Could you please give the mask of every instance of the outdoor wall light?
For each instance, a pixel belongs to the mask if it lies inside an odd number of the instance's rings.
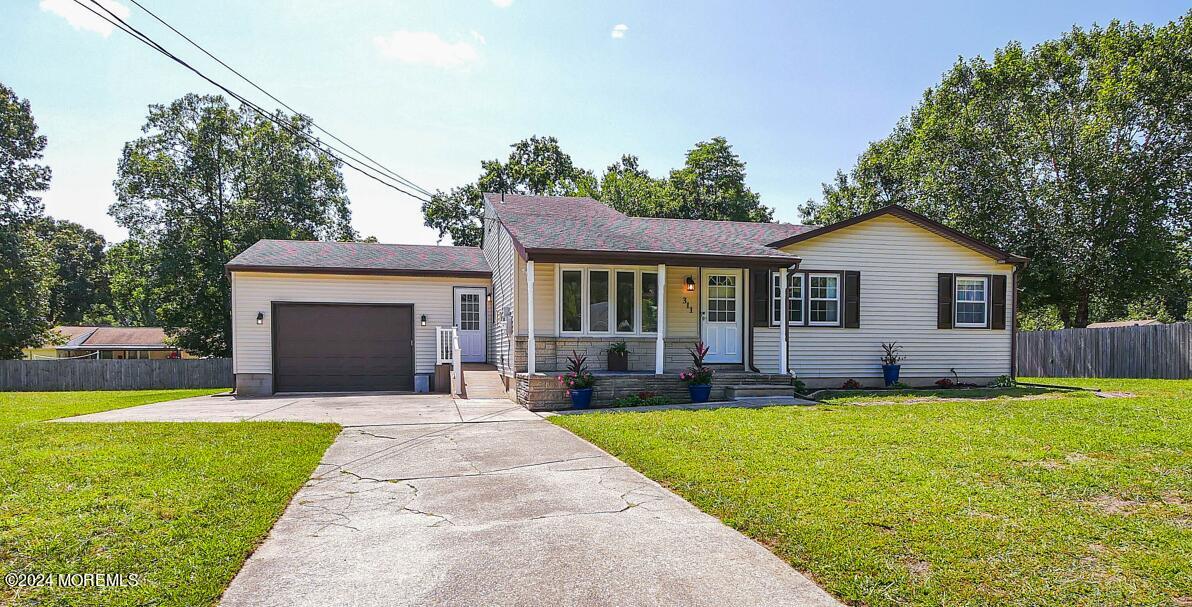
[[[256,316],[256,324],[259,325],[263,325],[264,313],[259,311],[257,315]]]
[[[695,282],[691,276],[687,276],[685,279],[685,288],[687,292],[694,292],[695,288]]]
[[[420,322],[421,326],[426,326],[427,322],[427,317],[424,313],[420,318]]]

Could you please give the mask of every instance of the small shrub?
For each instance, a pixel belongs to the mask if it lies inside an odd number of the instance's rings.
[[[850,378],[842,384],[841,388],[847,390],[857,390],[862,388],[862,385],[856,380]]]
[[[586,356],[580,355],[574,351],[568,358],[568,372],[558,377],[559,384],[566,386],[569,390],[577,390],[590,388],[594,386],[595,379],[591,372],[586,368]]]
[[[942,378],[933,383],[937,386],[942,389],[949,389],[955,387],[956,383],[952,379],[946,378]]]
[[[994,379],[990,386],[997,388],[1011,388],[1016,386],[1015,380],[1008,375],[1001,375]]]
[[[794,388],[795,392],[802,394],[806,392],[807,385],[800,379],[795,376],[792,380],[792,385]]]

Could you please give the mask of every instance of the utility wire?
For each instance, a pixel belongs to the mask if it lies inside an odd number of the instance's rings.
[[[166,27],[185,40],[198,50],[283,107],[296,114],[301,113],[219,58],[136,0],[129,0],[135,5]],[[371,163],[373,168],[388,174],[403,184],[427,196],[433,196],[431,192],[409,180],[395,171],[387,167],[327,130],[312,121],[312,126],[359,155]]]
[[[383,173],[369,167],[361,167],[346,159],[359,160],[336,147],[321,141],[295,128],[255,103],[209,77],[172,53],[144,33],[124,21],[95,0],[89,1],[109,15],[103,15],[80,0],[72,0],[77,4],[112,25],[179,64],[272,122],[284,130],[314,146],[324,153],[335,158],[356,171],[388,187],[422,202],[429,202],[429,200],[396,184]]]

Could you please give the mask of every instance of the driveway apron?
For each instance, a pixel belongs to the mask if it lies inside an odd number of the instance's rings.
[[[373,395],[345,397],[306,397],[242,400],[191,399],[97,414],[71,420],[162,419],[297,419],[338,422],[346,426],[306,484],[298,492],[261,546],[251,555],[222,598],[223,606],[526,605],[672,605],[676,606],[841,605],[770,552],[589,443],[506,400],[458,400],[437,396]]]

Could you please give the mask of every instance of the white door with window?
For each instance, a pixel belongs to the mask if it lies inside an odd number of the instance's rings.
[[[456,288],[455,293],[454,316],[454,325],[459,332],[459,336],[462,362],[486,362],[486,339],[485,288]]]
[[[703,340],[710,350],[704,361],[711,363],[742,363],[741,348],[742,325],[741,310],[741,271],[714,271],[705,273],[705,282],[703,292]]]

